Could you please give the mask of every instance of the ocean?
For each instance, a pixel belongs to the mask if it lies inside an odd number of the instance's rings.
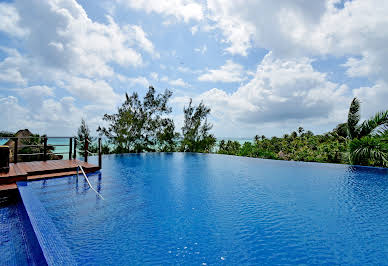
[[[48,145],[54,145],[55,148],[54,152],[57,153],[61,153],[62,156],[63,154],[63,159],[68,159],[69,157],[69,139],[67,138],[48,138]],[[253,137],[252,139],[244,138],[229,138],[225,137],[221,138],[217,138],[216,147],[216,151],[221,140],[223,140],[226,142],[230,140],[233,141],[237,141],[242,145],[246,142],[253,142]],[[8,141],[8,139],[0,139],[0,145],[2,145]],[[55,146],[58,145],[60,146]]]

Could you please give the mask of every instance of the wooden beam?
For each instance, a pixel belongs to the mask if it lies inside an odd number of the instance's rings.
[[[14,163],[17,163],[18,161],[18,138],[14,138]]]
[[[72,139],[70,136],[69,141],[69,160],[73,159],[72,158]]]
[[[98,164],[99,168],[102,168],[102,147],[101,138],[99,138],[98,141]]]
[[[47,159],[47,137],[44,137],[44,147],[43,156],[43,160],[46,161]]]

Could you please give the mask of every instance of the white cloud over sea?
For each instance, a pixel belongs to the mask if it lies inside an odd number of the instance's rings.
[[[319,132],[327,131],[346,119],[346,111],[353,96],[361,98],[363,117],[388,107],[388,47],[388,3],[376,0],[365,1],[361,0],[346,1],[332,0],[231,1],[221,0],[196,1],[191,0],[141,1],[124,0],[95,2],[68,0],[37,0],[32,2],[17,0],[0,4],[0,117],[3,131],[24,128],[53,135],[74,134],[81,117],[86,117],[92,129],[98,126],[104,113],[113,112],[123,99],[125,93],[135,91],[143,94],[149,84],[161,91],[169,87],[174,93],[171,103],[179,126],[181,122],[183,106],[191,96],[195,102],[203,101],[212,108],[212,121],[217,136],[252,136],[256,134],[279,135],[300,126]]]

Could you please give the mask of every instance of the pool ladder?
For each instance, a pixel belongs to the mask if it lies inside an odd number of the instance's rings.
[[[86,175],[81,165],[78,165],[77,168],[77,179],[79,176],[79,169],[81,170],[83,175],[89,186],[101,199],[105,200],[101,194],[94,189]]]

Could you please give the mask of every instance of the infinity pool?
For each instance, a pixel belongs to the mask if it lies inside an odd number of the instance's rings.
[[[201,265],[226,264],[230,265],[247,264],[255,265],[264,264],[388,264],[388,170],[384,169],[338,165],[266,160],[222,155],[171,153],[105,156],[101,173],[89,175],[90,181],[106,200],[101,199],[88,186],[82,177],[68,177],[20,184],[20,193],[46,259],[65,258],[63,264],[109,265],[138,264],[180,264]]]

